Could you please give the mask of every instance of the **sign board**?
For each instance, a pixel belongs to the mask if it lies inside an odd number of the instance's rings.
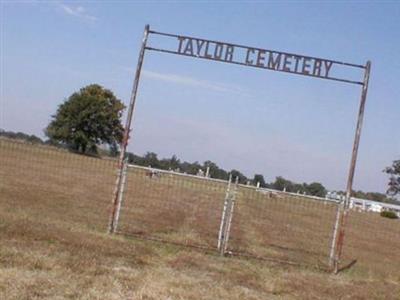
[[[270,70],[333,80],[356,84],[363,85],[362,81],[354,80],[333,76],[332,72],[337,66],[361,69],[365,69],[366,66],[309,56],[245,46],[241,45],[191,37],[152,31],[148,33],[175,38],[176,46],[175,50],[157,48],[146,46],[146,50],[151,50],[192,57],[217,61]]]

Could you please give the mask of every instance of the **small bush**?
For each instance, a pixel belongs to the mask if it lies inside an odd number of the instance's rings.
[[[397,219],[398,217],[396,213],[392,211],[383,211],[379,214],[383,217],[384,217],[392,219]]]

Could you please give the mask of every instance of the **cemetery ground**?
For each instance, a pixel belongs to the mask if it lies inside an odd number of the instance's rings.
[[[398,241],[378,235],[388,230],[389,226],[394,230],[399,227],[397,223],[378,222],[378,216],[366,214],[360,215],[352,219],[362,218],[359,224],[368,224],[369,220],[374,220],[373,224],[382,224],[382,228],[374,228],[372,234],[362,234],[361,225],[358,233],[349,229],[349,237],[360,252],[354,254],[358,259],[355,265],[335,275],[311,264],[291,265],[272,261],[241,257],[222,257],[216,252],[171,244],[138,239],[123,235],[110,235],[106,232],[115,177],[115,161],[84,156],[49,147],[0,140],[0,299],[400,299],[400,261],[393,251],[398,250]],[[302,225],[307,232],[318,225],[304,221]],[[257,238],[257,234],[250,235]]]

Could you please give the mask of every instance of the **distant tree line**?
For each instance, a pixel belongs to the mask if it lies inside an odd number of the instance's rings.
[[[327,190],[320,182],[304,183],[297,183],[280,176],[276,177],[274,181],[268,183],[262,174],[256,174],[250,179],[240,171],[235,169],[228,171],[220,167],[214,162],[207,160],[202,163],[197,161],[193,162],[181,161],[175,154],[168,158],[158,158],[157,154],[153,152],[148,152],[142,156],[127,151],[128,163],[143,166],[166,170],[172,170],[194,175],[198,173],[199,169],[205,172],[209,167],[209,174],[211,178],[228,180],[230,173],[233,179],[237,177],[240,184],[245,184],[260,185],[260,187],[296,193],[325,197]],[[13,139],[23,140],[31,143],[52,145],[57,147],[61,147],[65,148],[65,145],[58,143],[54,143],[51,139],[43,140],[39,137],[19,132],[7,131],[0,129],[0,136]],[[382,193],[374,192],[364,192],[359,190],[352,192],[352,196],[363,199],[389,203],[397,203],[399,202]],[[109,145],[109,150],[99,150],[97,155],[102,155],[114,157],[118,155],[118,151],[113,147]],[[337,191],[337,195],[345,195],[345,191]],[[391,173],[395,173],[393,168]]]
[[[234,169],[228,171],[221,168],[214,162],[208,160],[202,163],[197,162],[192,162],[192,163],[184,161],[183,162],[174,155],[170,158],[159,159],[156,153],[152,152],[148,152],[143,156],[139,156],[132,153],[127,153],[128,161],[129,163],[144,166],[149,166],[160,169],[169,170],[177,170],[189,174],[197,174],[200,169],[205,172],[209,167],[209,175],[213,178],[227,180],[230,173],[233,179],[234,178],[238,177],[238,182],[242,184],[248,184],[256,185],[259,183],[260,187],[268,188],[290,192],[299,193],[324,197],[327,192],[326,188],[320,183],[314,182],[309,184],[305,183],[295,183],[280,176],[276,177],[275,181],[267,184],[262,174],[256,174],[253,178],[249,178],[238,170]]]
[[[381,202],[387,202],[391,200],[392,199],[388,198],[386,194],[375,192],[364,192],[360,190],[356,191],[353,191],[352,196],[358,198],[370,200],[373,200]]]
[[[34,135],[24,134],[26,133],[18,132],[6,131],[2,129],[0,129],[0,136],[12,139],[16,139],[26,141],[32,143],[40,144],[44,144],[47,142],[45,142],[40,138]]]

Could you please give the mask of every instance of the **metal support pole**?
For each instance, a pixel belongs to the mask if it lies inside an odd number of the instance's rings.
[[[121,189],[119,195],[118,203],[116,213],[114,224],[114,232],[116,231],[118,226],[120,213],[121,208],[123,199],[124,191],[125,191],[127,172],[128,160],[129,159],[125,158],[123,164],[123,169],[121,183]]]
[[[121,144],[121,150],[118,163],[118,172],[114,191],[112,201],[112,208],[110,214],[108,232],[111,233],[115,232],[118,215],[117,213],[118,207],[120,207],[120,195],[122,187],[123,167],[129,138],[132,119],[134,110],[141,71],[143,63],[147,40],[149,35],[150,25],[145,26],[144,34],[138,60],[130,101],[125,127],[124,131],[123,140]]]
[[[235,180],[235,184],[233,192],[230,198],[229,205],[228,213],[227,224],[225,227],[224,239],[223,244],[223,254],[225,254],[227,250],[228,246],[228,243],[230,235],[231,226],[233,215],[234,210],[234,206],[236,198],[237,191],[238,185],[238,175]]]
[[[230,195],[230,191],[232,175],[230,173],[229,178],[227,188],[225,196],[223,209],[221,219],[218,237],[218,241],[217,248],[218,250],[222,250],[223,237],[224,229],[226,223],[225,218],[226,220],[226,214],[228,203],[228,202]],[[223,255],[223,251],[221,251],[222,256]]]
[[[335,255],[336,243],[336,239],[338,231],[339,222],[341,213],[341,208],[342,202],[337,204],[337,207],[335,221],[332,238],[330,251],[329,260],[329,267],[333,268],[334,267]]]
[[[365,107],[369,81],[371,66],[371,62],[367,61],[362,89],[360,105],[358,114],[358,118],[354,141],[350,166],[348,178],[346,191],[346,195],[343,203],[340,207],[339,218],[337,218],[338,229],[334,238],[335,242],[336,240],[334,267],[334,272],[337,273],[339,268],[339,265],[343,248],[344,239],[345,233],[345,228],[347,220],[348,213],[348,209],[350,202],[354,176],[357,158],[360,139]]]

